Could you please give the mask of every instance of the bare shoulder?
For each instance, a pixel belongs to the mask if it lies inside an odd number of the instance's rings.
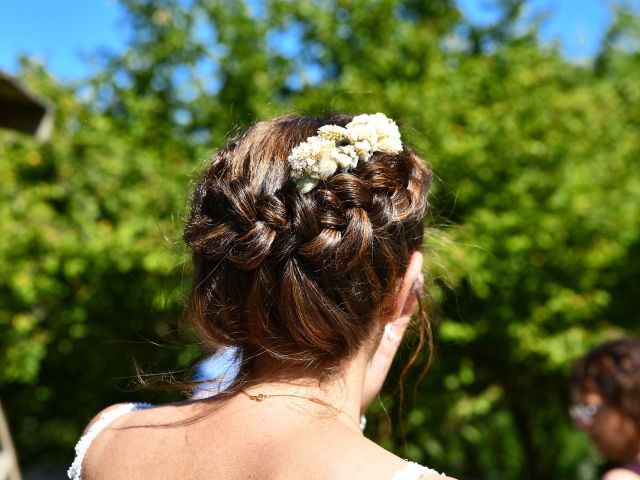
[[[602,480],[636,480],[640,479],[640,476],[633,472],[629,470],[620,468],[616,468],[608,471],[604,476]]]
[[[376,480],[391,480],[399,478],[408,478],[397,475],[405,471],[409,463],[404,459],[386,450],[368,439],[360,437],[361,438],[346,442],[346,439],[333,441],[330,448],[315,450],[325,453],[315,460],[309,460],[309,464],[318,464],[318,472],[322,472],[321,478],[348,479],[353,480],[357,479]],[[415,472],[411,480],[446,480],[451,478],[432,471],[419,477],[420,473]],[[327,465],[331,465],[331,471],[327,472]],[[321,458],[326,455],[332,458]]]
[[[84,430],[83,435],[85,435],[93,425],[94,425],[101,419],[105,417],[108,413],[123,407],[127,403],[118,403],[105,408],[94,416],[87,425]]]

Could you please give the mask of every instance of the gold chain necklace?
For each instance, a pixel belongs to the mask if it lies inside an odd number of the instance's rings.
[[[355,420],[354,418],[345,411],[338,408],[320,399],[294,394],[268,394],[262,393],[252,394],[242,389],[239,391],[251,400],[257,402],[261,402],[267,399],[273,398],[284,397],[303,399],[330,409],[337,414],[342,414],[348,418],[356,427],[361,434],[363,430],[363,425]]]

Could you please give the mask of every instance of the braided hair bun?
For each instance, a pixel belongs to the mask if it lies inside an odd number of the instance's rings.
[[[195,275],[185,314],[206,344],[214,347],[229,345],[240,347],[248,359],[266,355],[270,360],[323,373],[334,371],[344,359],[355,353],[378,327],[377,316],[385,297],[392,292],[405,271],[411,253],[421,248],[430,172],[421,159],[405,144],[399,153],[377,152],[351,170],[334,174],[307,193],[301,193],[291,177],[288,157],[294,148],[325,125],[345,126],[353,119],[350,115],[333,115],[320,118],[287,116],[255,124],[234,138],[216,156],[194,190],[190,216],[184,231],[184,239],[192,249]],[[250,372],[250,361],[244,367]]]

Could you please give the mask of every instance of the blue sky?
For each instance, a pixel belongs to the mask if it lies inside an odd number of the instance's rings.
[[[92,68],[89,58],[101,47],[117,51],[123,49],[128,34],[122,10],[115,0],[9,0],[4,2],[0,19],[0,69],[11,72],[16,71],[18,55],[22,53],[42,59],[55,76],[65,80],[80,78],[91,72]],[[611,3],[620,3],[613,0],[528,0],[528,10],[533,13],[543,11],[548,13],[548,18],[540,33],[542,42],[559,41],[563,52],[569,57],[578,61],[595,53],[612,18]],[[457,0],[458,6],[470,20],[480,23],[490,23],[495,17],[495,10],[491,8],[493,0]],[[640,0],[630,0],[630,3],[640,6]]]

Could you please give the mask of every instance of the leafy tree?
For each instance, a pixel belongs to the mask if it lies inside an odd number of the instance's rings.
[[[41,145],[12,133],[4,133],[0,145],[0,214],[4,233],[0,242],[0,387],[16,433],[20,452],[26,460],[40,453],[68,447],[76,440],[82,424],[96,412],[96,406],[122,398],[109,379],[131,375],[130,360],[135,344],[146,343],[168,329],[179,312],[180,263],[183,253],[176,245],[180,223],[178,215],[183,211],[187,193],[186,158],[193,159],[193,151],[183,149],[177,142],[162,148],[162,153],[139,147],[119,131],[113,120],[80,101],[75,90],[58,85],[39,67],[24,65],[23,78],[58,106],[54,141]],[[171,354],[168,350],[146,353],[145,362],[151,363]],[[52,454],[68,456],[64,449]]]

